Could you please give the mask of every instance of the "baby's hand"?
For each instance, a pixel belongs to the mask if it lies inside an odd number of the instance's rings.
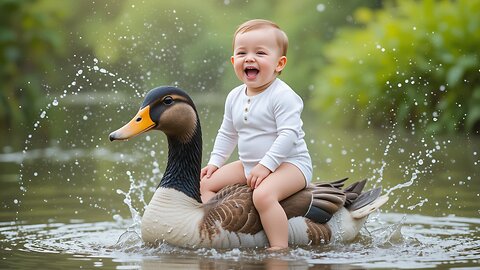
[[[205,166],[201,171],[200,178],[202,181],[211,177],[211,176],[218,168],[217,166],[209,164],[210,165]]]
[[[252,189],[254,189],[258,187],[263,181],[271,172],[268,168],[263,165],[259,163],[254,167],[250,173],[247,178],[247,186],[248,186]]]

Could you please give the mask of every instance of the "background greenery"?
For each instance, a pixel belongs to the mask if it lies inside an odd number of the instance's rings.
[[[289,62],[286,72],[282,76],[321,116],[349,127],[382,127],[395,125],[410,130],[425,129],[429,132],[463,132],[478,134],[480,129],[480,67],[478,53],[480,45],[480,0],[373,1],[369,0],[315,2],[310,0],[286,1],[247,1],[225,0],[191,1],[136,1],[132,0],[110,1],[1,0],[0,5],[0,117],[3,130],[11,130],[23,126],[29,127],[52,97],[61,94],[72,81],[78,70],[99,61],[103,66],[128,82],[130,87],[142,92],[160,84],[176,84],[190,91],[207,92],[226,92],[238,83],[230,69],[229,59],[232,34],[237,25],[248,19],[260,17],[276,21],[290,37]],[[132,89],[106,84],[100,79],[91,81],[84,91],[101,92],[115,91],[128,93]]]

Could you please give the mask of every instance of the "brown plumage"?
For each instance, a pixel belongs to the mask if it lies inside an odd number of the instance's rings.
[[[225,187],[218,192],[209,202],[204,205],[205,216],[204,221],[200,223],[200,231],[202,236],[210,238],[219,233],[217,223],[226,231],[249,234],[253,235],[262,231],[262,227],[259,215],[253,204],[252,197],[252,190],[245,185],[236,184]],[[306,217],[312,206],[323,210],[331,216],[346,204],[348,198],[357,198],[361,192],[366,180],[355,183],[344,190],[340,190],[347,178],[330,183],[323,183],[312,185],[280,202],[281,205],[284,209],[288,219],[296,217]],[[308,236],[311,243],[324,243],[329,241],[331,236],[331,232],[328,226],[324,223],[318,223],[309,219],[307,223],[308,227]]]
[[[167,167],[160,183],[144,213],[142,220],[142,237],[146,243],[155,244],[165,242],[175,245],[189,247],[215,247],[224,248],[266,246],[268,242],[263,231],[259,216],[252,202],[252,190],[245,185],[233,185],[222,188],[207,204],[201,204],[199,188],[202,146],[201,129],[197,112],[192,100],[184,91],[174,87],[160,87],[149,91],[138,114],[125,126],[110,134],[110,140],[124,140],[152,129],[162,130],[167,136],[169,148]],[[349,241],[357,235],[368,214],[386,202],[387,197],[379,197],[381,189],[377,188],[367,192],[362,192],[366,181],[359,181],[342,190],[346,178],[334,182],[312,185],[280,202],[289,220],[289,243],[295,245],[317,245],[335,239]]]

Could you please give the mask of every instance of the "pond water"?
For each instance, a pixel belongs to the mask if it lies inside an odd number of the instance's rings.
[[[139,219],[161,177],[166,161],[166,141],[164,135],[157,132],[147,133],[127,142],[113,143],[108,142],[108,134],[130,119],[137,110],[142,100],[139,91],[128,90],[124,92],[62,94],[54,99],[39,113],[39,117],[26,139],[13,132],[1,133],[0,174],[2,209],[0,216],[0,269],[57,269],[80,268],[131,269],[244,269],[417,268],[478,268],[480,264],[480,143],[479,137],[457,136],[428,136],[419,132],[401,132],[394,128],[384,129],[349,130],[336,128],[334,123],[322,120],[307,108],[304,113],[304,125],[310,150],[314,161],[316,181],[334,180],[348,176],[353,180],[369,178],[368,188],[381,185],[390,196],[389,202],[377,213],[371,215],[360,236],[353,243],[315,247],[294,247],[282,254],[267,254],[261,250],[249,249],[220,250],[210,249],[189,250],[163,245],[155,249],[144,247],[139,239]],[[204,163],[208,157],[216,131],[221,120],[223,98],[211,93],[193,95],[201,116],[204,135]]]

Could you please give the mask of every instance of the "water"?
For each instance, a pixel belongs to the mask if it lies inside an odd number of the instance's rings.
[[[0,268],[13,269],[47,268],[52,269],[79,268],[134,269],[148,269],[152,268],[225,269],[243,267],[251,269],[316,269],[324,267],[379,268],[458,268],[479,267],[480,253],[480,180],[480,139],[466,136],[430,136],[420,133],[402,132],[392,128],[385,130],[341,130],[330,124],[318,123],[318,117],[306,108],[304,120],[307,139],[315,166],[314,173],[318,180],[332,180],[349,175],[354,180],[369,178],[368,187],[383,186],[390,199],[381,212],[371,215],[367,226],[352,244],[303,248],[295,247],[283,254],[266,254],[263,250],[247,249],[220,250],[210,249],[187,250],[164,245],[154,249],[143,246],[139,236],[140,217],[160,178],[166,163],[166,139],[160,132],[152,132],[123,143],[110,143],[107,138],[108,133],[132,118],[142,100],[143,91],[138,90],[129,82],[102,68],[95,59],[92,64],[80,69],[65,91],[52,99],[41,112],[30,133],[22,144],[15,143],[15,134],[1,134],[0,173],[2,208],[0,215]],[[210,151],[221,116],[222,104],[210,93],[192,97],[197,103],[203,124],[205,154]],[[97,74],[109,78],[125,91],[114,90],[101,93],[84,90],[89,77]]]
[[[154,249],[143,246],[139,237],[134,231],[125,232],[129,221],[87,223],[80,220],[72,220],[68,223],[57,223],[22,225],[6,222],[1,224],[3,268],[28,268],[38,265],[48,265],[49,269],[62,269],[66,267],[137,269],[184,267],[192,270],[210,265],[206,269],[216,269],[223,265],[231,267],[241,264],[245,267],[264,268],[284,266],[296,269],[307,269],[317,265],[348,265],[369,268],[408,268],[412,269],[436,267],[473,266],[478,265],[480,257],[478,232],[480,228],[480,218],[434,217],[418,215],[382,214],[375,218],[382,220],[382,224],[370,222],[357,240],[347,245],[302,248],[294,247],[289,251],[282,254],[271,255],[259,250],[242,250],[238,249],[222,250],[208,249],[188,250],[174,247],[164,244]],[[48,263],[55,260],[55,264]]]

